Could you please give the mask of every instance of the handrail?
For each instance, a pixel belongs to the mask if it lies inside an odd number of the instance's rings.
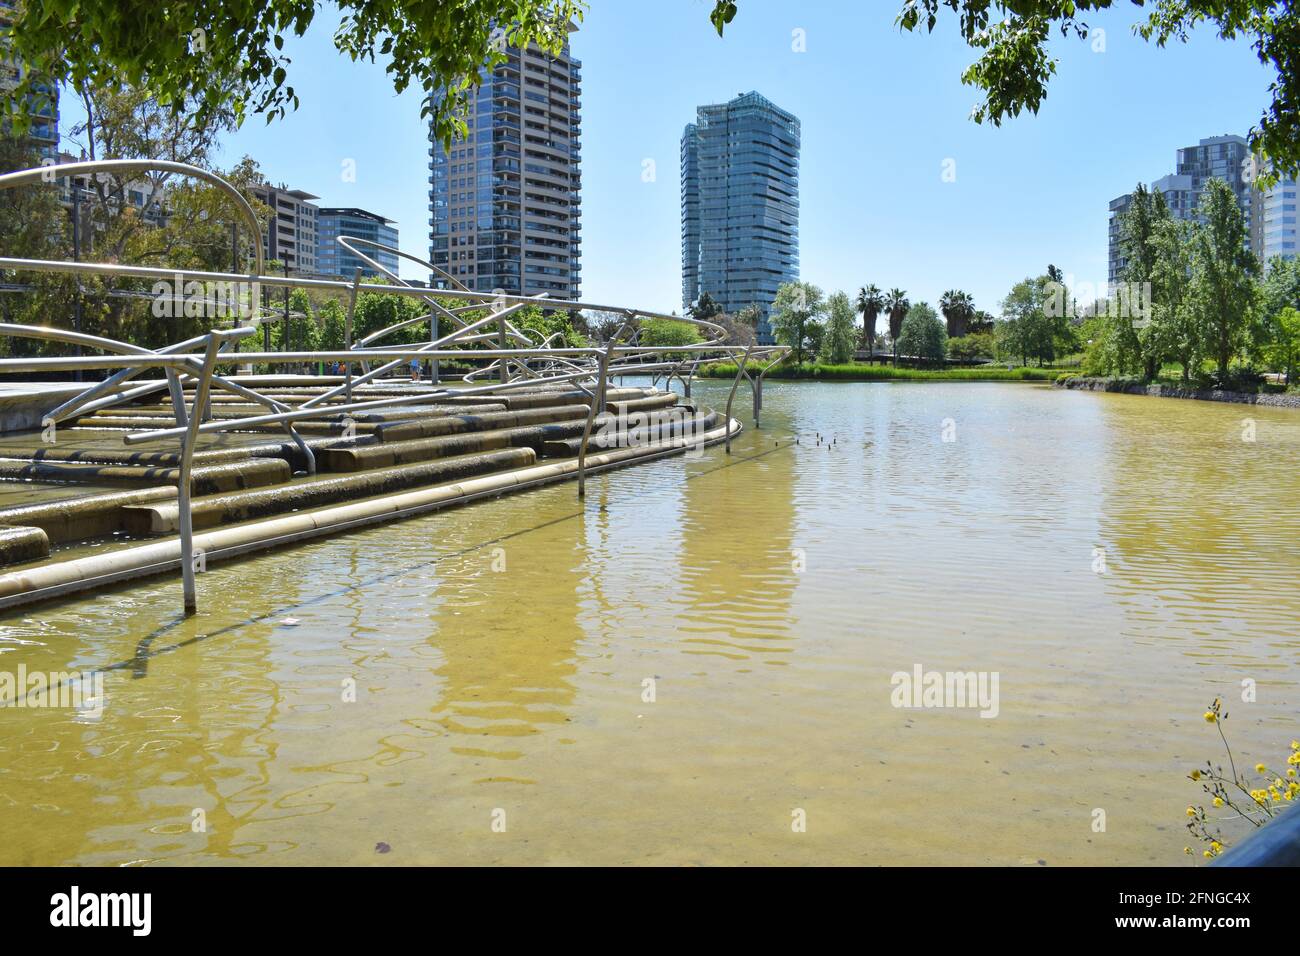
[[[0,270],[64,273],[77,276],[124,277],[200,283],[245,282],[264,287],[333,292],[348,297],[343,348],[298,352],[229,352],[225,346],[254,333],[253,326],[216,330],[155,350],[116,340],[57,328],[0,323],[0,335],[61,342],[108,354],[0,359],[0,373],[103,370],[111,374],[56,407],[47,419],[55,423],[166,389],[170,392],[175,427],[124,433],[125,445],[176,438],[181,446],[178,500],[185,612],[194,613],[197,603],[194,582],[191,499],[193,455],[200,435],[270,425],[284,427],[313,472],[315,455],[293,426],[298,421],[328,418],[337,420],[355,412],[435,401],[448,396],[498,396],[526,387],[568,385],[591,396],[578,457],[579,497],[585,494],[587,449],[597,414],[602,414],[611,376],[639,374],[678,376],[707,360],[738,359],[738,372],[727,401],[727,450],[730,454],[732,401],[741,375],[760,386],[763,374],[790,353],[788,346],[731,345],[722,325],[692,317],[539,296],[475,291],[429,262],[369,240],[341,236],[339,244],[395,282],[366,284],[365,292],[407,296],[429,302],[433,311],[352,341],[361,272],[358,266],[351,278],[322,279],[266,274],[259,226],[251,207],[239,190],[215,174],[183,164],[149,160],[105,160],[46,167],[0,175],[0,190],[47,178],[52,168],[60,176],[99,171],[117,173],[152,170],[176,172],[211,182],[234,199],[254,238],[256,267],[248,274],[110,263],[94,263],[0,257]],[[289,365],[339,360],[347,364],[343,383],[313,396],[296,408],[216,372],[223,365]],[[353,389],[413,358],[437,360],[448,357],[471,358],[485,362],[456,389],[436,385],[417,395],[356,399]],[[618,313],[626,319],[604,346],[565,346],[556,334],[544,336],[506,321],[509,316],[531,304],[562,311],[592,310]],[[683,346],[641,346],[638,331],[623,345],[623,335],[640,319],[664,319],[689,323],[705,332],[705,341]],[[457,287],[437,290],[410,284],[358,248],[363,244],[421,264]],[[205,421],[210,392],[215,386],[270,411]],[[410,347],[372,345],[390,332],[429,320],[430,342]],[[745,364],[758,358],[773,359],[754,380]],[[448,317],[457,328],[439,338],[437,317]],[[163,372],[164,378],[132,382],[146,368]],[[481,308],[487,315],[467,322],[460,313]],[[186,410],[184,388],[193,385],[192,405]],[[354,361],[367,370],[360,377],[351,375]],[[474,384],[495,371],[500,381]],[[755,388],[755,420],[761,397]],[[476,347],[495,339],[496,347]],[[478,331],[495,324],[495,332]]]
[[[1239,844],[1211,861],[1210,865],[1217,867],[1291,867],[1300,866],[1300,812],[1289,810],[1276,817],[1263,826],[1256,829]]]
[[[171,172],[203,180],[215,186],[233,200],[249,231],[250,238],[255,254],[255,275],[265,273],[264,251],[261,239],[262,229],[252,208],[244,196],[235,186],[216,174],[196,166],[172,161],[145,159],[106,159],[47,165],[0,175],[0,190],[36,182],[48,182],[51,176],[65,178],[85,173],[105,172],[114,174],[121,173],[156,171]]]
[[[725,416],[727,429],[725,446],[727,455],[731,454],[731,428],[730,430],[732,404],[739,381],[745,371],[745,367],[757,344],[752,342],[746,349],[739,361],[737,373],[731,387],[726,405]]]
[[[578,496],[580,500],[585,498],[585,468],[588,444],[596,415],[602,412],[605,401],[609,363],[615,350],[617,342],[630,323],[624,323],[610,338],[601,354],[597,371],[596,392],[589,406],[578,454]]]

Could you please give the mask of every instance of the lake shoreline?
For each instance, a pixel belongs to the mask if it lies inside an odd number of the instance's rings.
[[[781,363],[765,376],[767,380],[827,382],[951,382],[1050,383],[1061,374],[1061,370],[1020,367],[1009,369],[1002,366],[972,366],[943,369],[920,369],[882,365],[807,365],[797,368]],[[736,364],[718,363],[701,368],[697,374],[702,379],[733,379],[737,373]]]
[[[1142,395],[1165,398],[1173,398],[1285,408],[1300,409],[1300,393],[1248,393],[1195,388],[1156,383],[1144,384],[1126,380],[1080,377],[1073,377],[1055,382],[1055,386],[1068,389]]]

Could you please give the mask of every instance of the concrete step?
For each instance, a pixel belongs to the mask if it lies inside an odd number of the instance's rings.
[[[178,485],[180,468],[131,465],[90,464],[65,462],[0,459],[0,479],[76,482],[133,487],[157,486],[163,484]],[[192,467],[192,485],[197,495],[251,488],[281,483],[292,479],[292,471],[288,462],[281,458],[249,458],[245,460]]]
[[[381,442],[387,443],[411,439],[541,424],[577,419],[585,419],[589,409],[584,405],[547,406],[514,411],[448,416],[442,418],[378,424],[374,426],[373,436]]]
[[[588,445],[588,453],[601,452],[616,448],[638,447],[686,434],[701,436],[719,425],[721,416],[714,410],[696,413],[687,412],[681,417],[659,418],[651,414],[597,418]],[[564,458],[578,455],[581,443],[581,432],[576,436],[558,436],[543,443],[541,450],[545,458]]]
[[[35,527],[0,527],[0,565],[17,564],[47,558],[50,553],[50,540],[42,529]]]
[[[461,480],[502,470],[525,467],[535,463],[537,454],[530,448],[511,448],[411,465],[380,469],[348,475],[305,478],[275,487],[195,498],[192,502],[192,524],[196,530],[342,502],[363,499],[427,485]],[[123,525],[130,534],[156,535],[174,532],[179,528],[177,503],[173,500],[128,505],[122,509]]]
[[[44,531],[52,543],[61,543],[83,541],[124,531],[123,510],[126,506],[175,499],[178,491],[174,486],[164,486],[129,491],[105,492],[47,503],[19,506],[0,510],[0,525],[37,527]]]

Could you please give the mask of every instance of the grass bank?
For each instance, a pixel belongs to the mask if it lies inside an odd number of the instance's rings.
[[[1061,375],[1061,369],[1020,367],[1009,369],[1002,366],[968,367],[945,369],[918,369],[880,365],[853,364],[842,365],[806,364],[797,367],[791,364],[782,364],[767,374],[767,379],[790,379],[830,381],[923,381],[1010,382],[1051,382]],[[699,369],[702,378],[735,378],[737,367],[732,363],[716,363]]]

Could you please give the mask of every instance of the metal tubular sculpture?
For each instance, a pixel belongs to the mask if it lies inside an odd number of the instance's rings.
[[[42,424],[52,425],[166,389],[170,396],[174,427],[124,433],[126,445],[171,438],[180,442],[178,501],[185,613],[196,612],[191,502],[193,457],[201,435],[273,424],[286,429],[312,472],[314,454],[293,425],[305,420],[342,419],[356,412],[426,403],[441,398],[500,395],[514,390],[568,384],[591,397],[579,452],[578,494],[584,496],[587,445],[610,379],[632,375],[678,377],[689,397],[690,379],[701,362],[725,359],[739,360],[724,420],[728,453],[732,430],[731,403],[742,375],[751,382],[757,421],[763,375],[791,351],[785,346],[731,345],[723,326],[694,318],[583,302],[471,290],[433,264],[368,240],[342,236],[339,244],[391,281],[365,285],[365,291],[410,297],[427,303],[430,311],[353,341],[353,324],[361,280],[360,266],[351,280],[316,279],[266,274],[258,223],[250,204],[234,186],[208,171],[176,163],[139,160],[112,160],[41,167],[0,176],[0,190],[85,173],[119,174],[161,170],[204,179],[229,196],[252,236],[255,268],[249,275],[110,263],[92,263],[0,257],[0,270],[152,279],[175,283],[248,283],[253,287],[293,288],[334,293],[348,298],[343,349],[302,352],[229,352],[227,346],[253,333],[260,317],[250,298],[250,325],[211,331],[155,351],[129,343],[47,327],[0,324],[0,335],[64,342],[110,354],[68,357],[0,359],[0,372],[103,370],[111,374],[49,412]],[[287,365],[334,361],[347,363],[343,382],[293,407],[216,371],[220,366],[237,364]],[[614,312],[628,318],[603,347],[566,346],[508,321],[522,309],[542,304],[552,310]],[[413,359],[432,361],[432,384],[417,396],[354,399],[354,389]],[[637,319],[666,319],[693,324],[705,334],[705,342],[680,346],[620,344],[621,337]],[[415,262],[450,285],[437,290],[411,284],[359,249],[360,244]],[[266,408],[267,412],[210,419],[209,396],[214,387]],[[454,388],[438,382],[438,360],[451,357],[484,363]],[[377,344],[387,335],[426,321],[430,323],[429,341],[424,345],[386,346]],[[745,369],[752,359],[771,359],[756,378]],[[162,372],[164,378],[132,382],[148,368]],[[437,335],[440,317],[455,327],[448,335]],[[358,377],[351,374],[354,361],[367,370]],[[194,394],[188,410],[183,399],[188,387]]]

